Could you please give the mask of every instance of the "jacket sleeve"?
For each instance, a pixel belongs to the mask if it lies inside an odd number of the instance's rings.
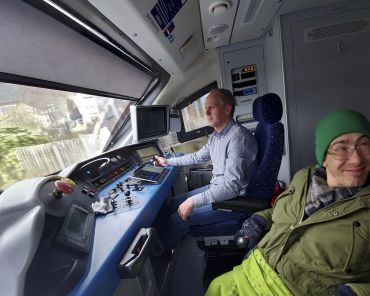
[[[370,296],[370,283],[347,283],[346,285],[350,287],[356,294],[356,295],[361,296]]]
[[[257,215],[264,218],[266,222],[265,231],[266,231],[270,230],[272,223],[272,214],[273,210],[274,209],[270,208],[268,209],[254,213],[254,215]]]
[[[357,295],[352,289],[352,288],[345,284],[342,283],[338,285],[333,294],[333,296],[357,296]]]
[[[266,231],[266,222],[264,218],[260,216],[256,215],[253,215],[247,219],[243,222],[242,227],[235,235],[235,238],[242,236],[246,237],[248,240],[248,248],[251,249],[255,247],[255,246],[260,240]]]
[[[300,182],[300,183],[304,182],[304,181],[310,173],[309,168],[305,168],[296,173],[293,179],[288,188],[277,197],[274,207],[280,198],[291,195],[294,191],[294,187],[296,182]],[[262,217],[266,220],[267,224],[266,225],[266,231],[270,230],[273,221],[272,220],[273,208],[270,208],[256,213],[254,214]]]

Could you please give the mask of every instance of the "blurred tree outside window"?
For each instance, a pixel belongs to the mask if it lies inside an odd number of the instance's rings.
[[[0,189],[3,189],[21,179],[48,175],[57,172],[71,164],[85,160],[101,153],[116,124],[121,117],[129,114],[129,107],[133,102],[129,101],[49,89],[5,83],[0,83]]]

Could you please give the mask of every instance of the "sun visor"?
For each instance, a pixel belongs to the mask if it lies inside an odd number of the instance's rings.
[[[132,98],[140,99],[152,81],[152,76],[133,65],[57,20],[27,3],[18,0],[16,1],[2,1],[0,13],[0,61],[1,67],[0,72],[22,76],[74,86]]]

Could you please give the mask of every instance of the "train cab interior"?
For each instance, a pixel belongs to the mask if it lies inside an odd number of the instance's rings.
[[[365,0],[77,0],[0,0],[0,245],[1,295],[117,295],[140,296],[203,295],[212,279],[240,263],[246,251],[234,237],[243,220],[237,220],[218,225],[195,227],[168,253],[159,238],[166,227],[169,203],[174,197],[208,184],[212,176],[212,162],[191,165],[162,167],[153,165],[154,155],[170,158],[198,151],[209,139],[214,130],[208,125],[204,110],[205,100],[211,89],[223,88],[232,92],[236,101],[234,120],[249,129],[256,137],[259,147],[259,166],[248,192],[248,201],[241,197],[212,205],[214,210],[243,212],[246,217],[259,210],[271,207],[271,200],[286,187],[297,170],[315,162],[313,133],[316,124],[323,114],[337,108],[352,108],[370,116],[368,101],[370,89],[370,0]]]

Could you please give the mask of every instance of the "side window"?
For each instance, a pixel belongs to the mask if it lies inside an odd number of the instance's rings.
[[[179,112],[181,123],[181,131],[177,133],[177,137],[179,142],[185,142],[211,134],[213,133],[213,128],[209,127],[206,117],[205,110],[205,101],[208,94],[210,90],[217,88],[217,82],[214,82],[197,91],[177,104],[177,108]]]
[[[171,132],[166,136],[159,138],[159,141],[163,149],[167,152],[171,154],[171,150],[182,153],[191,153],[198,150],[208,142],[208,135],[212,134],[214,130],[210,127],[208,125],[205,112],[205,101],[209,91],[218,87],[217,82],[213,82],[180,101],[176,106],[181,122],[181,132]]]

